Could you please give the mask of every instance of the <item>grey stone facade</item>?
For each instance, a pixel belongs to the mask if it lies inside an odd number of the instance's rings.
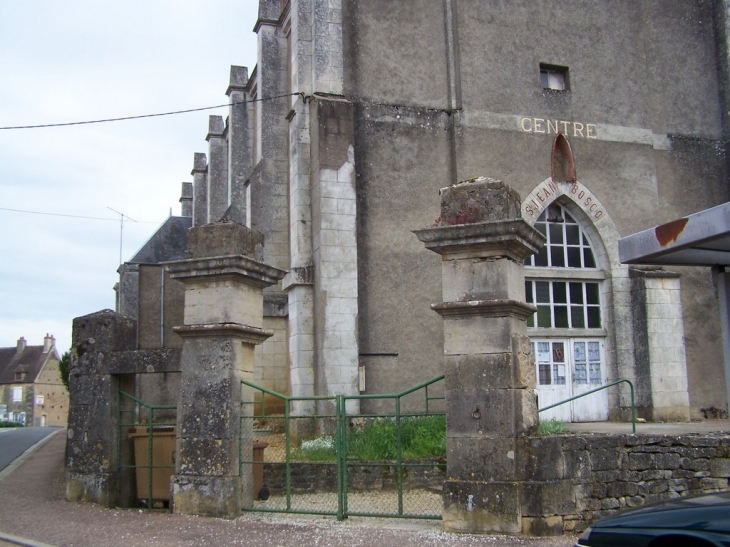
[[[443,371],[443,320],[428,310],[441,296],[438,258],[421,246],[410,230],[432,225],[440,215],[436,197],[441,186],[484,173],[506,182],[522,196],[521,215],[531,225],[554,204],[573,216],[589,240],[597,263],[589,273],[527,268],[526,279],[592,280],[600,285],[601,326],[593,329],[527,328],[531,339],[600,339],[605,382],[625,377],[636,383],[640,416],[652,421],[694,419],[726,410],[721,354],[716,301],[709,272],[694,267],[644,274],[619,263],[616,243],[621,236],[727,201],[728,67],[728,4],[724,1],[687,0],[621,2],[438,0],[391,1],[261,0],[255,29],[260,55],[256,68],[232,67],[228,89],[231,106],[227,119],[211,117],[207,154],[194,154],[191,189],[182,189],[186,217],[194,227],[226,218],[260,231],[266,238],[264,262],[288,272],[286,279],[265,291],[265,323],[276,334],[257,348],[255,379],[269,388],[294,395],[398,391]],[[119,312],[140,318],[140,345],[180,346],[178,338],[158,325],[159,298],[139,298],[140,294],[160,293],[161,274],[144,272],[155,265],[134,259],[122,269]],[[619,386],[609,392],[606,415],[611,419],[627,419],[629,391]],[[567,90],[543,88],[540,69],[562,71]],[[305,415],[316,410],[302,403],[296,411]],[[179,317],[179,303],[166,317]]]

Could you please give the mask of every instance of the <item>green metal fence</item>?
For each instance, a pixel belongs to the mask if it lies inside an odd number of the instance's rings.
[[[241,427],[242,465],[253,465],[255,503],[245,510],[331,515],[341,520],[350,516],[368,516],[434,519],[441,519],[441,486],[445,478],[445,452],[446,434],[442,375],[400,393],[380,395],[344,395],[324,397],[289,397],[248,382],[241,382],[244,391]],[[253,455],[253,459],[245,458],[243,449],[255,441]],[[282,409],[277,413],[268,413],[267,408]]]
[[[636,434],[636,420],[635,397],[635,393],[633,383],[627,379],[620,379],[599,387],[561,401],[542,408],[538,409],[538,413],[548,410],[575,400],[609,388],[622,383],[627,383],[630,388],[630,398],[632,422],[632,432]]]
[[[145,402],[130,394],[120,390],[118,395],[119,401],[117,456],[118,469],[133,469],[136,487],[136,499],[144,506],[150,509],[167,505],[170,499],[170,479],[175,470],[176,423],[173,417],[176,405],[153,405]],[[131,449],[132,458],[123,457],[125,443]]]

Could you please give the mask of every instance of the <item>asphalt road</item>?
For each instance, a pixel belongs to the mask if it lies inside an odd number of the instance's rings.
[[[53,432],[58,428],[44,427],[21,427],[19,428],[0,428],[0,472],[4,469],[25,452],[29,448]]]

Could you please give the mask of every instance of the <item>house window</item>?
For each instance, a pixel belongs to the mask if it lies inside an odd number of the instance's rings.
[[[22,386],[12,387],[12,402],[22,402],[23,400],[23,390]]]
[[[565,91],[569,89],[568,84],[568,68],[560,66],[543,64],[541,62],[540,67],[540,79],[541,85],[544,90]]]

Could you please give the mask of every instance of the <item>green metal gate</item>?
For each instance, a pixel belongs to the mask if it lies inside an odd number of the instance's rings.
[[[433,519],[441,519],[441,485],[445,479],[446,461],[445,457],[446,435],[442,379],[441,375],[397,394],[314,397],[289,397],[248,382],[242,382],[241,447],[254,445],[253,459],[241,457],[241,466],[251,464],[253,468],[256,501],[244,510],[332,515],[341,520],[350,516],[367,516]]]

